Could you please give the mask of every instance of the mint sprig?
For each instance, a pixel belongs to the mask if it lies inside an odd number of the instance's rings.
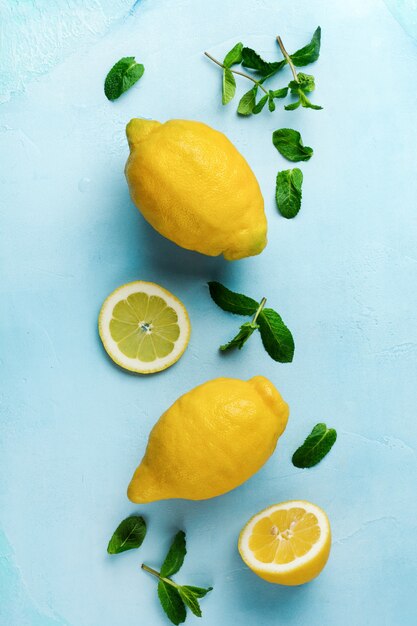
[[[109,101],[113,101],[117,99],[125,92],[133,86],[142,76],[145,70],[144,65],[137,63],[134,57],[124,57],[115,64],[107,74],[104,85],[104,92]]]
[[[318,464],[329,452],[333,446],[337,438],[337,434],[335,429],[329,428],[323,423],[318,423],[313,429],[304,442],[294,453],[292,459],[293,465],[299,468],[309,468]]]
[[[307,94],[314,90],[314,77],[302,73],[298,75],[295,67],[302,67],[317,60],[320,54],[321,38],[321,30],[318,26],[309,43],[291,55],[287,53],[280,37],[275,37],[284,58],[278,61],[266,61],[253,49],[245,46],[239,41],[226,55],[222,63],[206,52],[204,54],[222,69],[222,103],[227,104],[234,98],[236,90],[235,74],[254,82],[254,87],[243,95],[240,99],[237,109],[239,115],[247,116],[253,114],[259,114],[265,107],[267,103],[270,112],[275,111],[276,107],[275,99],[286,97],[288,93],[297,97],[296,101],[284,107],[287,110],[294,110],[300,106],[318,110],[323,107],[311,103]],[[265,88],[264,84],[288,64],[293,75],[293,80],[285,87],[273,90]],[[240,64],[254,73],[249,74],[232,68],[235,64]],[[263,92],[258,102],[256,98],[259,90]]]
[[[283,363],[292,362],[295,348],[292,334],[278,313],[272,309],[265,308],[266,298],[262,298],[259,303],[245,295],[233,292],[217,282],[209,282],[210,296],[219,307],[226,311],[243,315],[253,315],[252,320],[242,325],[235,337],[226,344],[219,347],[222,352],[235,348],[241,349],[246,342],[255,331],[259,329],[264,347],[270,357],[276,361]]]
[[[142,564],[141,568],[151,574],[158,579],[158,596],[162,607],[170,621],[177,626],[185,621],[186,617],[186,608],[190,609],[194,615],[201,617],[202,613],[198,599],[203,597],[212,590],[212,587],[204,588],[188,585],[180,585],[172,580],[171,576],[179,571],[183,563],[186,553],[186,539],[184,531],[179,531],[175,536],[168,552],[159,572],[145,564]]]

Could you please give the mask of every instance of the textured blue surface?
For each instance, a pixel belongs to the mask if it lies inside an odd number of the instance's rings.
[[[187,0],[128,2],[119,1],[2,2],[0,71],[1,285],[0,626],[162,626],[168,623],[157,602],[155,582],[138,568],[142,561],[158,566],[177,528],[187,530],[189,553],[178,580],[215,586],[203,603],[203,622],[206,626],[305,625],[318,626],[415,624],[416,554],[416,487],[417,235],[416,196],[417,97],[414,86],[417,66],[415,3],[390,0],[316,0],[242,0],[238,2]],[[123,129],[132,116],[200,119],[227,133],[253,166],[265,195],[270,244],[261,256],[232,264],[183,251],[160,237],[145,223],[130,201],[122,169],[128,152]],[[290,422],[274,456],[250,482],[224,497],[201,503],[170,501],[135,508],[124,493],[156,418],[179,394],[218,374],[247,378],[258,373],[270,377],[291,405]],[[116,286],[135,279],[153,280],[177,294],[188,307],[194,329],[189,348],[176,366],[154,377],[136,378],[116,368],[104,354],[95,326],[102,301]],[[232,105],[221,107],[218,69],[201,55],[205,48],[220,57],[239,39],[273,58],[275,34],[283,35],[289,50],[303,45],[319,23],[323,29],[322,57],[312,70],[318,85],[314,99],[326,108],[321,112],[298,110],[239,120]],[[330,516],[334,538],[330,561],[319,579],[301,588],[280,588],[261,581],[244,566],[236,550],[237,532],[252,514],[271,503],[296,497],[321,504]],[[239,320],[218,310],[208,297],[205,281],[215,279],[258,298],[265,294],[293,331],[297,345],[294,363],[280,366],[269,359],[255,336],[242,352],[221,357],[215,348],[231,336]],[[287,166],[271,144],[271,131],[283,126],[297,127],[316,155],[304,166],[304,199],[301,214],[293,221],[282,220],[273,204],[275,172]],[[340,436],[331,454],[316,468],[302,472],[291,465],[291,454],[317,420],[329,422]],[[102,88],[104,75],[116,59],[132,53],[147,66],[141,82],[114,105],[106,101]],[[149,535],[140,551],[108,558],[105,545],[121,518],[139,510],[149,521]],[[248,89],[243,78],[238,91]]]

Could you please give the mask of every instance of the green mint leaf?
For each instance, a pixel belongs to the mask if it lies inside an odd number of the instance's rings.
[[[169,577],[178,572],[182,565],[186,554],[186,543],[185,534],[183,531],[179,531],[175,536],[165,559],[160,570],[160,575],[163,577]]]
[[[298,73],[298,87],[301,88],[304,93],[308,93],[314,91],[315,87],[315,80],[313,76],[302,73]],[[291,90],[291,86],[294,82],[296,85],[296,81],[291,81],[290,85],[289,86]]]
[[[229,68],[235,64],[240,64],[242,60],[242,55],[243,43],[239,42],[228,52],[224,59],[223,64],[225,67]]]
[[[273,134],[273,144],[280,153],[283,156],[288,160],[295,162],[309,160],[313,154],[312,148],[303,145],[300,133],[292,129],[284,128],[275,131]]]
[[[284,107],[285,110],[290,111],[297,109],[301,105],[301,101],[299,98],[299,100]]]
[[[295,452],[293,455],[292,460],[293,465],[299,468],[308,468],[316,465],[329,453],[337,438],[337,434],[335,430],[331,428],[327,428],[326,424],[322,423],[318,423],[313,429],[304,442]]]
[[[255,106],[256,102],[256,97],[258,88],[255,84],[255,86],[242,96],[237,109],[237,114],[245,116],[251,115]]]
[[[263,76],[268,77],[273,75],[286,65],[286,61],[284,60],[277,62],[267,62],[262,59],[259,54],[252,49],[245,46],[242,50],[242,65],[248,68],[253,69],[257,71]]]
[[[107,551],[110,554],[118,554],[131,549],[139,548],[143,542],[146,535],[146,523],[142,516],[130,516],[121,522],[113,534],[108,544]]]
[[[299,211],[301,207],[302,189],[303,175],[300,169],[294,168],[295,169],[286,170],[278,172],[276,182],[276,201],[278,209],[282,216],[288,219],[295,217]]]
[[[273,98],[284,98],[287,96],[288,92],[288,87],[287,87],[276,90],[273,90],[269,92]]]
[[[271,357],[276,361],[283,363],[292,362],[294,353],[294,341],[290,330],[287,328],[279,314],[272,309],[264,308],[259,315],[257,320],[259,324],[262,341],[265,349]]]
[[[171,622],[177,626],[185,621],[186,617],[186,610],[184,602],[178,590],[170,584],[162,580],[160,580],[158,584],[158,596],[162,607]]]
[[[194,586],[186,585],[181,588],[186,589],[190,591],[194,596],[198,598],[202,598],[203,597],[213,589],[212,587],[206,588],[202,588]]]
[[[198,617],[201,617],[202,615],[201,609],[197,597],[190,590],[183,586],[177,587],[181,598],[185,604],[192,612],[192,613]]]
[[[269,91],[268,96],[268,105],[270,112],[271,112],[275,111],[276,107],[275,103],[274,102],[274,96],[273,96],[271,91]]]
[[[119,60],[110,70],[106,77],[104,85],[104,91],[106,96],[111,102],[118,98],[138,81],[142,76],[144,72],[144,66],[136,62],[134,57],[126,57]]]
[[[253,299],[244,295],[234,292],[225,287],[221,283],[214,281],[210,281],[208,284],[211,297],[217,305],[225,311],[235,314],[247,316],[256,314],[259,304]]]
[[[233,98],[235,94],[236,90],[236,83],[233,74],[229,68],[225,68],[223,71],[222,86],[222,104],[225,105],[229,103]]]
[[[290,55],[292,61],[296,67],[302,67],[309,64],[315,62],[319,58],[321,42],[321,29],[319,26],[314,33],[312,38],[310,42],[305,46],[294,53]]]
[[[253,114],[259,114],[263,109],[268,99],[268,95],[264,95],[254,107],[253,110]]]
[[[219,347],[221,351],[226,351],[233,348],[237,348],[240,350],[255,330],[259,328],[258,324],[251,322],[247,322],[241,326],[238,333],[231,341]]]

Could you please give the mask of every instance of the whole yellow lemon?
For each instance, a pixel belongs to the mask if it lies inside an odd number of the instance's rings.
[[[288,406],[272,383],[261,375],[246,381],[229,378],[217,378],[198,386],[182,396],[163,414],[151,432],[145,454],[128,487],[128,496],[133,502],[144,503],[171,498],[182,498],[194,500],[208,499],[225,493],[242,484],[263,466],[275,449],[279,437],[286,427],[289,411]]]
[[[164,124],[143,119],[131,119],[126,129],[130,152],[125,171],[132,199],[147,221],[162,235],[184,248],[212,256],[223,254],[226,259],[233,260],[258,254],[265,248],[267,228],[263,199],[257,179],[246,161],[224,134],[200,122],[181,120],[170,120]]]

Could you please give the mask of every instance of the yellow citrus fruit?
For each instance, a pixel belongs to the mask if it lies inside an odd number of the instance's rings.
[[[142,503],[171,498],[182,498],[194,500],[206,499],[226,493],[244,482],[263,466],[274,450],[278,439],[286,427],[289,409],[279,393],[269,380],[261,376],[257,376],[247,381],[229,378],[216,378],[196,387],[179,398],[161,417],[151,432],[145,454],[128,487],[128,496],[133,502]]]
[[[167,368],[179,359],[187,347],[190,334],[190,324],[187,312],[183,304],[167,290],[153,283],[142,281],[137,281],[123,285],[110,294],[102,306],[99,317],[99,333],[105,348],[112,360],[125,369],[142,374],[157,372]]]
[[[130,151],[125,171],[132,199],[147,221],[161,234],[182,247],[211,256],[224,255],[225,259],[233,260],[258,254],[265,248],[267,227],[263,199],[256,177],[246,161],[224,134],[198,121],[172,120],[164,123],[142,119],[131,119],[126,130]]]
[[[324,511],[314,504],[304,501],[289,501],[271,506],[251,518],[241,532],[238,545],[239,551],[244,562],[259,576],[269,582],[292,586],[308,582],[317,576],[323,569],[328,559],[331,545],[331,533],[329,521]]]

